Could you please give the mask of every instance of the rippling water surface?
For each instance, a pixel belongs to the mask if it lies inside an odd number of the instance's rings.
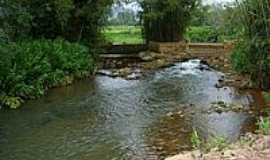
[[[242,93],[233,88],[226,87],[222,88],[216,88],[217,81],[222,78],[223,74],[209,68],[198,60],[193,60],[181,63],[176,63],[174,66],[151,73],[139,80],[128,81],[123,79],[98,76],[91,80],[86,80],[78,82],[72,86],[51,90],[47,96],[39,100],[29,102],[19,110],[0,110],[0,159],[7,160],[110,160],[129,159],[133,160],[152,159],[161,159],[167,156],[176,154],[181,151],[191,149],[190,135],[195,127],[203,137],[207,138],[211,136],[222,136],[234,141],[241,133],[254,130],[255,118],[247,112],[237,112],[211,113],[207,112],[211,103],[221,101],[228,103],[241,104],[254,112],[259,103],[250,91]]]

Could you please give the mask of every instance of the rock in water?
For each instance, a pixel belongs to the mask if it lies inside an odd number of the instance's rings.
[[[139,57],[144,61],[153,61],[155,56],[155,53],[147,51],[143,52],[141,52],[139,53]]]

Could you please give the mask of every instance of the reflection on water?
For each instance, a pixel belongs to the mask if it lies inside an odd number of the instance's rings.
[[[243,112],[209,113],[201,111],[208,110],[211,103],[221,101],[228,103],[241,104],[252,110],[256,106],[257,102],[250,93],[240,93],[236,89],[227,87],[218,89],[214,87],[223,74],[215,71],[202,64],[197,59],[186,62],[178,63],[173,66],[149,75],[140,80],[128,81],[123,79],[100,76],[93,79],[79,82],[72,86],[52,90],[47,96],[39,100],[28,102],[21,110],[1,110],[0,115],[0,157],[6,160],[76,160],[147,159],[159,159],[191,148],[190,139],[190,134],[194,128],[198,129],[199,133],[206,138],[212,136],[223,136],[233,141],[243,132],[253,130],[255,119],[249,113]]]

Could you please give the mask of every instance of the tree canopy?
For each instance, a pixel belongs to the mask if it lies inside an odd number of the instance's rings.
[[[196,0],[146,0],[139,2],[142,6],[143,10],[142,17],[144,27],[145,37],[148,41],[173,42],[179,41],[183,40],[183,35],[191,19],[191,14],[196,5],[198,1]]]
[[[106,13],[107,9],[113,2],[113,0],[67,0],[2,0],[0,3],[1,13],[0,21],[0,26],[9,36],[10,40],[15,40],[19,38],[45,38],[54,39],[58,37],[62,37],[68,40],[73,41],[92,41],[96,40],[99,29],[103,21],[102,20],[104,13]]]
[[[8,34],[10,39],[15,40],[19,38],[45,38],[54,39],[58,37],[62,37],[70,41],[75,41],[92,42],[97,40],[99,36],[99,31],[104,21],[104,15],[108,12],[111,5],[119,0],[38,0],[2,0],[0,3],[1,12],[2,12],[0,19],[1,20],[0,27]],[[181,41],[183,38],[183,34],[191,18],[191,12],[196,5],[197,0],[136,0],[142,6],[143,10],[141,17],[144,27],[145,38],[150,41]],[[120,0],[127,3],[131,2],[135,0]]]

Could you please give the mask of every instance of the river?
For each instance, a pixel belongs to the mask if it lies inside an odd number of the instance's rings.
[[[74,85],[50,90],[48,95],[38,100],[29,101],[21,108],[17,110],[0,110],[0,159],[7,160],[123,160],[163,159],[168,156],[176,154],[182,151],[191,149],[190,136],[194,128],[206,139],[212,136],[222,136],[231,141],[235,140],[242,134],[256,129],[256,115],[260,114],[261,96],[255,91],[240,91],[231,87],[217,87],[219,80],[223,78],[224,74],[214,70],[203,64],[198,60],[191,60],[186,62],[176,63],[172,66],[150,73],[138,80],[127,80],[120,78],[112,78],[104,76],[97,76],[91,79],[78,81]],[[212,103],[222,101],[228,104],[244,105],[245,111],[208,112]]]

